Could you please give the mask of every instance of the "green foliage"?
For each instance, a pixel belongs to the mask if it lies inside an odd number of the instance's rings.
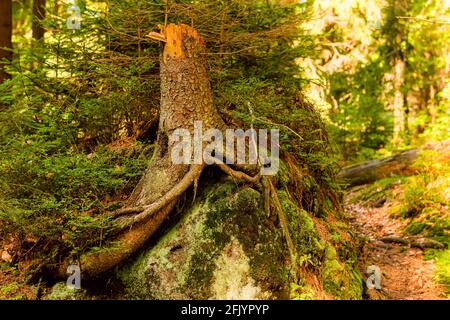
[[[450,203],[450,165],[448,161],[448,153],[439,153],[435,151],[422,151],[420,158],[415,162],[415,167],[418,172],[418,175],[402,178],[399,188],[402,191],[398,197],[398,203],[391,209],[395,215],[408,219],[408,223],[404,230],[408,234],[419,236],[432,238],[449,246],[450,244],[450,216],[448,210]],[[449,255],[450,249],[438,250],[430,249],[425,251],[425,258],[430,259],[434,259],[437,267],[437,271],[436,280],[441,283],[446,287],[446,293],[450,295],[450,264]]]
[[[0,176],[0,218],[3,223],[1,233],[5,239],[10,232],[24,242],[20,251],[19,256],[29,249],[25,238],[34,238],[39,239],[27,254],[33,256],[33,254],[41,255],[46,252],[60,253],[69,251],[73,253],[81,252],[92,246],[101,246],[104,240],[114,227],[110,219],[101,215],[105,210],[114,205],[114,201],[106,201],[108,197],[130,192],[145,168],[147,161],[138,157],[140,153],[132,155],[124,155],[104,149],[89,155],[62,151],[48,155],[45,144],[34,142],[13,157],[9,157],[18,150],[4,148],[0,162],[1,171]],[[49,149],[55,149],[52,144]]]
[[[427,250],[425,253],[425,259],[435,259],[437,268],[436,280],[445,286],[445,294],[450,297],[450,249],[442,251],[443,250]]]
[[[409,177],[405,186],[402,201],[402,205],[400,212],[403,216],[410,217],[419,215],[423,213],[427,216],[431,217],[435,214],[439,215],[440,208],[450,204],[450,200],[448,195],[448,191],[450,187],[450,166],[445,155],[440,154],[435,151],[423,151],[420,158],[415,162],[415,167],[420,173],[415,176]]]
[[[324,73],[320,76],[326,80],[328,92],[324,93],[322,99],[328,101],[330,122],[329,128],[332,139],[341,153],[343,158],[348,161],[359,161],[384,155],[395,150],[423,144],[424,142],[448,139],[449,106],[448,79],[449,24],[445,22],[450,14],[450,7],[443,1],[422,1],[391,0],[387,1],[336,1],[325,6],[328,19],[320,25],[322,52],[316,62]],[[404,119],[397,115],[397,125],[394,116],[394,97],[400,94],[403,105],[400,111]],[[399,62],[403,62],[405,66],[403,73],[397,76],[394,69]],[[394,124],[400,131],[401,141],[394,141]],[[343,19],[349,23],[337,23]]]
[[[354,73],[350,75],[347,73],[336,73],[331,75],[330,80],[330,94],[339,102],[339,110],[332,115],[332,120],[333,124],[330,128],[330,132],[335,142],[340,148],[342,155],[346,158],[351,158],[358,155],[360,159],[370,158],[374,156],[374,150],[385,147],[386,143],[389,139],[393,129],[392,119],[389,114],[385,109],[385,105],[381,97],[384,88],[380,85],[383,76],[386,71],[386,66],[380,62],[380,57],[375,55],[374,59],[365,65],[359,65]]]
[[[362,202],[366,206],[370,207],[377,203],[384,200],[392,195],[390,193],[394,187],[406,181],[406,177],[391,177],[389,178],[384,178],[366,187],[364,187],[353,195],[350,200],[353,202]]]
[[[307,285],[299,285],[291,282],[290,287],[290,299],[293,300],[313,300],[317,299],[315,291]]]

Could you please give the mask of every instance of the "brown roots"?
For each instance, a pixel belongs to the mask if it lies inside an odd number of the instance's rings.
[[[116,211],[113,215],[119,220],[121,233],[114,240],[110,247],[97,252],[88,253],[83,255],[75,264],[80,265],[82,272],[84,278],[92,278],[109,270],[128,258],[131,254],[135,252],[157,231],[159,227],[168,216],[176,204],[178,199],[190,186],[195,185],[201,174],[205,166],[203,165],[192,165],[187,173],[167,192],[161,197],[151,204],[134,207],[130,207]],[[219,168],[234,178],[254,184],[260,182],[260,175],[250,176],[241,171],[236,171],[224,163],[218,163]],[[75,262],[68,259],[61,264],[57,270],[57,275],[63,279],[66,275],[67,267]],[[153,172],[157,176],[161,176],[161,173]],[[122,217],[125,215],[129,215],[135,213],[130,217]]]

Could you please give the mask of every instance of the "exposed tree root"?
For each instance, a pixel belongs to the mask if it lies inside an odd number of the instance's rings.
[[[270,183],[269,178],[267,177],[262,177],[261,181],[263,194],[264,196],[264,208],[267,215],[271,214],[270,213],[270,195],[271,191],[269,183]]]
[[[137,223],[142,222],[146,220],[158,211],[165,207],[170,203],[177,199],[194,183],[198,180],[202,172],[204,165],[192,165],[189,171],[174,187],[155,202],[149,205],[132,208],[128,208],[128,210],[141,213],[136,215],[131,218],[127,218],[119,223],[122,227],[128,227]]]
[[[276,189],[270,179],[268,179],[268,185],[270,189],[275,206],[278,216],[282,230],[285,237],[290,254],[291,258],[291,262],[293,266],[293,270],[296,270],[297,255],[297,251],[292,239],[288,226],[287,218],[283,210],[280,202],[278,196]],[[297,278],[297,273],[295,272],[292,274]]]
[[[165,194],[155,202],[149,205],[120,209],[112,214],[114,218],[119,218],[124,215],[137,214],[129,218],[122,218],[119,224],[122,230],[135,224],[146,220],[154,214],[175,200],[180,196],[192,185],[194,185],[194,201],[199,178],[205,165],[192,165],[187,174],[182,178],[180,182],[173,187],[170,191]],[[234,170],[229,166],[221,162],[217,161],[216,165],[225,173],[234,178],[245,181],[252,184],[255,184],[260,181],[261,177],[259,173],[254,176],[250,176],[243,172]]]
[[[116,245],[98,252],[89,253],[82,255],[79,261],[74,261],[67,259],[61,264],[57,270],[57,275],[62,278],[67,277],[67,267],[71,264],[78,264],[81,268],[83,278],[93,278],[109,270],[126,259],[137,250],[152,236],[175,206],[176,200],[173,201],[160,210],[149,219],[143,223],[139,223],[131,227],[128,231],[121,234],[115,239]]]
[[[216,164],[221,170],[232,177],[237,179],[241,179],[253,184],[258,182],[261,178],[261,177],[260,173],[254,176],[250,176],[245,173],[241,171],[236,171],[231,168],[231,167],[224,163],[217,160]]]

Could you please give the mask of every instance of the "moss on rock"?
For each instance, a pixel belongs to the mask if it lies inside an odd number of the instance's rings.
[[[44,298],[46,299],[44,300],[92,300],[93,298],[88,295],[86,291],[87,290],[70,288],[63,282],[59,282],[54,285],[50,294]]]
[[[325,249],[325,258],[322,273],[323,288],[328,293],[339,299],[343,299],[347,300],[352,299],[362,299],[362,292],[363,290],[361,274],[355,269],[348,265],[340,262],[334,247],[328,244]]]
[[[127,298],[142,299],[286,299],[291,298],[309,299],[324,295],[318,292],[322,283],[324,289],[330,296],[340,299],[360,299],[362,295],[361,275],[353,269],[351,264],[342,263],[333,246],[321,237],[310,214],[296,205],[286,191],[278,190],[278,196],[288,221],[288,227],[297,250],[299,260],[292,263],[276,213],[267,214],[264,210],[263,198],[259,192],[249,187],[240,187],[232,180],[228,178],[204,187],[193,204],[183,215],[180,221],[165,234],[153,248],[144,249],[137,259],[118,270],[118,277],[125,286]],[[321,280],[318,286],[311,286],[301,279],[299,284],[292,284],[292,267],[297,268],[308,268],[316,273]]]
[[[240,188],[232,181],[227,179],[203,190],[191,208],[171,230],[159,240],[156,246],[144,251],[137,259],[120,270],[117,274],[126,287],[128,297],[150,299],[177,299],[274,298],[287,297],[288,291],[286,251],[285,244],[279,228],[274,227],[272,220],[263,210],[263,202],[260,193],[248,187]]]

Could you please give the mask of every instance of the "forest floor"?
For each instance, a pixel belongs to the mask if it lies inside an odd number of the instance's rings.
[[[424,185],[418,184],[420,176],[386,178],[370,185],[356,187],[348,191],[345,198],[345,208],[350,217],[352,230],[361,238],[360,265],[361,272],[367,276],[366,271],[369,266],[377,266],[381,271],[381,290],[367,290],[367,299],[420,300],[449,299],[450,295],[450,244],[449,240],[450,212],[448,202],[450,198],[450,179],[440,168],[437,177]],[[44,297],[48,290],[44,285],[26,283],[28,267],[26,261],[13,265],[11,255],[14,250],[14,240],[0,239],[0,299],[38,299]],[[416,206],[422,202],[426,203],[426,210],[422,210],[420,214],[409,215],[405,214],[411,206]],[[424,248],[423,243],[434,246],[433,238],[439,240],[438,244],[446,243],[447,249]],[[427,196],[431,195],[436,196],[439,190],[445,199],[432,201]],[[410,199],[404,196],[414,190],[414,197]],[[435,184],[440,181],[446,186]]]
[[[12,254],[14,253],[15,249],[14,245],[15,243],[14,239],[0,239],[0,300],[9,300],[36,299],[39,292],[39,285],[36,286],[26,283],[26,268],[23,268],[27,261],[17,264],[12,265]],[[2,227],[0,223],[0,228]]]
[[[390,207],[394,204],[385,198],[383,202],[369,204],[363,201],[356,202],[351,200],[361,191],[361,187],[347,193],[345,204],[346,210],[349,214],[355,231],[365,240],[360,257],[361,272],[366,272],[368,266],[377,266],[381,271],[381,290],[368,290],[368,299],[413,300],[435,300],[446,299],[444,286],[436,283],[436,268],[434,259],[425,260],[423,249],[411,246],[412,239],[404,234],[403,230],[407,226],[408,221],[395,218],[390,212]]]
[[[15,269],[5,265],[6,266],[0,266],[0,300],[32,300],[37,298],[37,287],[27,284],[24,280],[24,275],[19,272]]]

